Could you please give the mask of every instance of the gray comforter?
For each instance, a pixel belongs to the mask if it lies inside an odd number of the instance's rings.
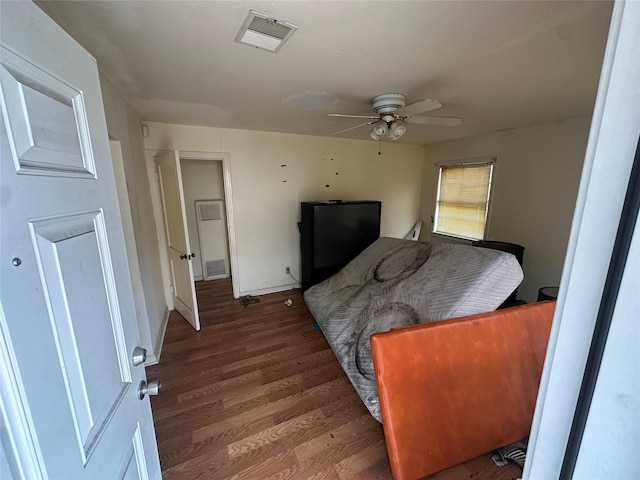
[[[325,281],[308,289],[304,294],[304,299],[353,385],[372,415],[380,421],[380,412],[369,339],[372,334],[394,328],[495,310],[522,281],[523,273],[514,255],[490,249],[450,244],[419,242],[381,237],[337,274]]]

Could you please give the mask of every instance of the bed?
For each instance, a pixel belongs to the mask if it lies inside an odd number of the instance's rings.
[[[376,241],[337,274],[305,291],[304,299],[348,377],[371,414],[380,422],[381,418],[369,339],[371,335],[395,328],[453,318],[495,310],[517,287],[523,279],[523,273],[519,263],[513,255],[501,251],[456,244],[423,242],[382,237]]]

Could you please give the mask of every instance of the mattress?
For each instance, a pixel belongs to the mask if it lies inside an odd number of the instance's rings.
[[[522,269],[514,256],[501,251],[454,244],[420,242],[382,237],[376,241],[338,273],[325,281],[310,288],[304,294],[304,299],[343,368],[367,408],[376,419],[381,420],[369,338],[372,334],[410,325],[458,317],[495,310],[517,287],[523,279]]]

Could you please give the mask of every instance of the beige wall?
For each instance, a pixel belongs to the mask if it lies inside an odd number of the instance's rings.
[[[230,157],[238,269],[237,281],[241,295],[283,290],[296,285],[283,270],[288,265],[296,278],[300,279],[299,235],[297,227],[301,201],[339,199],[348,200],[373,199],[382,201],[382,236],[403,237],[420,216],[425,222],[421,239],[443,241],[429,234],[437,171],[434,162],[490,156],[498,157],[487,238],[525,245],[525,277],[519,297],[533,302],[541,286],[558,284],[564,258],[590,122],[589,117],[495,133],[426,147],[383,143],[381,156],[376,142],[264,132],[178,125],[149,122],[149,137],[142,139],[139,132],[140,119],[107,82],[102,83],[103,95],[110,136],[121,141],[140,270],[134,274],[140,275],[149,322],[147,336],[153,348],[159,344],[167,306],[162,278],[162,257],[153,216],[152,191],[144,158],[159,150],[179,150],[185,152],[226,152]]]
[[[139,305],[137,298],[136,305],[138,315],[144,315],[146,309],[147,319],[139,318],[141,340],[151,356],[157,354],[161,345],[161,336],[168,313],[162,281],[160,266],[158,241],[155,229],[149,184],[144,157],[144,151],[140,127],[140,118],[124,101],[108,82],[102,78],[101,85],[109,136],[121,144],[128,193],[139,267],[138,271],[132,271],[133,283],[142,285],[144,305]]]
[[[159,345],[167,310],[167,298],[162,279],[162,255],[155,224],[153,203],[155,182],[149,181],[148,158],[157,150],[179,150],[185,152],[225,152],[230,156],[238,269],[237,281],[241,295],[283,290],[296,285],[283,270],[288,265],[296,278],[300,279],[299,235],[297,227],[301,201],[376,199],[382,201],[382,236],[404,237],[419,216],[425,223],[421,239],[443,241],[428,233],[435,194],[436,162],[490,156],[498,157],[487,238],[525,245],[525,277],[519,296],[533,302],[541,286],[558,284],[564,258],[591,118],[582,118],[495,133],[426,147],[383,143],[381,156],[376,142],[264,132],[155,123],[149,122],[149,137],[143,139],[140,134],[140,119],[107,82],[102,80],[102,92],[110,137],[121,143],[140,270],[132,273],[142,285],[149,329],[140,334],[155,350]]]
[[[525,278],[519,290],[518,297],[530,302],[535,301],[539,287],[559,284],[565,255],[590,125],[590,116],[565,121],[511,130],[429,146],[425,148],[421,210],[421,217],[426,224],[420,239],[442,241],[434,235],[429,233],[434,206],[437,170],[433,163],[442,161],[497,156],[487,239],[506,241],[525,246],[524,261]]]
[[[238,280],[240,295],[281,290],[294,286],[294,282],[285,273],[285,267],[289,265],[295,277],[300,280],[300,263],[298,222],[300,218],[300,201],[323,201],[331,199],[354,200],[372,199],[383,201],[381,235],[403,237],[410,229],[419,216],[423,147],[388,143],[382,143],[382,154],[378,156],[378,146],[376,142],[265,132],[189,126],[148,122],[149,136],[143,140],[147,151],[170,150],[230,153],[230,158],[238,267]]]

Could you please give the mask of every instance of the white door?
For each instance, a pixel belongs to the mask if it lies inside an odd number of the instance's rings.
[[[97,69],[93,58],[31,2],[2,2],[0,68],[2,119],[1,123],[0,300],[0,337],[2,444],[2,478],[92,479],[161,478],[149,398],[139,399],[138,390],[145,377],[144,365],[133,366],[132,358],[139,339]]]
[[[156,164],[158,169],[168,247],[168,252],[171,270],[174,302],[176,310],[192,325],[195,330],[200,330],[200,324],[194,283],[192,262],[195,256],[191,249],[188,234],[185,205],[179,154],[177,151],[169,151],[155,157]]]

